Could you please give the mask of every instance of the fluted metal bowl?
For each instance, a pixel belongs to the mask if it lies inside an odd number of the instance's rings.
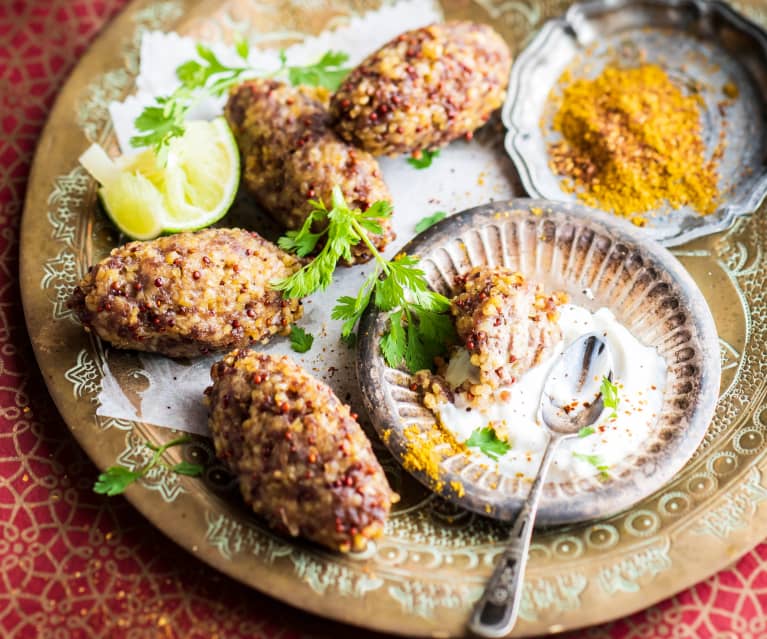
[[[608,481],[596,477],[546,484],[538,518],[539,525],[571,523],[615,514],[650,494],[672,479],[692,456],[708,428],[718,396],[721,369],[718,339],[712,315],[699,288],[678,261],[657,243],[645,240],[639,230],[626,222],[577,204],[520,199],[484,205],[453,215],[413,239],[402,251],[419,257],[431,287],[450,297],[456,277],[477,265],[507,265],[549,290],[564,290],[574,302],[592,310],[607,306],[640,342],[654,346],[666,361],[668,371],[661,413],[647,441],[629,457],[612,469]],[[380,351],[380,339],[387,326],[388,315],[370,307],[360,325],[357,370],[367,408],[374,425],[393,455],[402,463],[410,447],[404,429],[412,425],[425,432],[433,426],[436,417],[422,405],[418,394],[410,390],[411,376],[405,371],[388,367]],[[530,484],[510,474],[501,474],[462,451],[442,459],[437,478],[416,470],[413,474],[428,487],[465,508],[499,519],[509,519],[517,512]]]

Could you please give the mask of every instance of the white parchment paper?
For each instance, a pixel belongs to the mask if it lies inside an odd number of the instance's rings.
[[[493,200],[505,199],[513,195],[513,169],[502,148],[502,129],[490,126],[472,142],[458,141],[445,148],[429,169],[416,170],[402,158],[380,160],[382,172],[393,198],[394,210],[393,224],[397,237],[385,253],[392,257],[415,233],[415,226],[420,219],[441,210],[449,214]],[[209,369],[221,354],[181,363],[161,356],[141,354],[138,374],[146,378],[144,389],[138,392],[139,399],[131,401],[122,390],[119,380],[111,373],[107,362],[97,414],[146,422],[159,426],[207,434],[206,411],[202,404],[203,390],[210,384]],[[340,295],[355,295],[373,265],[369,264],[352,268],[339,268],[329,289],[305,299],[301,326],[316,337],[311,350],[304,354],[293,353],[287,338],[278,338],[259,350],[274,354],[287,354],[332,387],[339,397],[361,412],[362,404],[355,369],[355,352],[340,341],[341,323],[330,319],[330,311]],[[349,25],[307,40],[287,50],[289,63],[313,62],[328,48],[342,49],[350,55],[350,63],[355,64],[400,32],[441,20],[439,9],[429,0],[406,0],[353,19]],[[154,96],[168,94],[176,86],[175,67],[194,55],[194,42],[176,35],[151,32],[142,43],[142,62],[137,94],[124,102],[111,104],[110,110],[122,149],[128,150],[128,140],[133,133],[132,120]],[[277,50],[254,52],[253,64],[259,68],[273,68],[277,63]],[[220,114],[223,102],[203,104],[195,117],[211,117]],[[233,53],[220,45],[213,48],[224,59],[231,59]],[[173,53],[157,55],[158,51]]]

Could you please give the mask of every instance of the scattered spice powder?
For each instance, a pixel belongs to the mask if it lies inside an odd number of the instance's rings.
[[[674,209],[688,205],[703,215],[716,210],[718,197],[717,153],[708,161],[705,156],[698,95],[685,95],[657,64],[645,64],[635,68],[606,67],[596,79],[581,79],[571,82],[568,70],[558,81],[564,88],[552,126],[564,139],[550,145],[552,170],[568,179],[565,188],[575,191],[586,204],[612,211],[641,226],[645,221],[641,214],[668,206]]]
[[[444,486],[444,482],[441,478],[440,465],[442,460],[447,457],[462,452],[463,448],[458,444],[451,434],[442,429],[436,424],[427,430],[422,430],[417,424],[409,424],[404,428],[403,433],[409,449],[403,456],[403,465],[407,470],[420,471],[435,482],[435,490],[439,492]],[[458,492],[457,488],[453,486],[454,491]]]

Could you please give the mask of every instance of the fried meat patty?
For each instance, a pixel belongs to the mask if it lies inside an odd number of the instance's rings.
[[[225,115],[240,148],[243,168],[243,184],[258,202],[274,219],[289,229],[299,229],[313,209],[310,200],[320,199],[330,206],[332,187],[339,186],[349,207],[365,210],[377,200],[392,201],[377,162],[371,155],[344,142],[332,129],[326,106],[327,94],[324,90],[308,87],[293,87],[271,79],[254,79],[233,89],[225,108]],[[372,237],[374,245],[381,251],[394,237],[390,220],[385,218],[381,223],[384,233]],[[361,242],[353,250],[355,262],[364,262],[372,257]]]
[[[343,404],[328,386],[310,375],[286,356],[273,356],[245,350],[235,350],[213,366],[211,372],[213,383],[206,391],[210,425],[217,455],[226,462],[237,477],[245,501],[272,526],[293,536],[302,536],[335,550],[363,549],[368,541],[381,535],[391,504],[398,498],[392,491],[364,433],[347,405]]]
[[[519,376],[538,364],[551,353],[563,336],[558,323],[558,305],[567,299],[562,293],[545,294],[540,286],[527,281],[522,274],[505,267],[479,266],[457,279],[459,293],[451,299],[451,311],[454,317],[457,334],[470,356],[470,363],[479,368],[479,384],[472,385],[470,392],[475,395],[485,395],[491,390],[503,385],[513,384]]]
[[[461,136],[473,134],[503,102],[511,64],[510,51],[500,35],[487,25],[465,22],[448,22],[429,26],[401,34],[364,60],[345,80],[331,100],[330,109],[336,130],[343,139],[375,155],[396,155],[436,149]]]
[[[282,293],[269,287],[269,282],[289,276],[301,267],[299,261],[255,233],[237,229],[209,229],[193,233],[181,233],[146,242],[133,242],[112,250],[111,254],[93,267],[74,290],[69,303],[86,329],[119,348],[155,352],[174,357],[192,357],[209,352],[267,341],[273,334],[289,334],[290,325],[302,315],[300,300],[283,298]]]

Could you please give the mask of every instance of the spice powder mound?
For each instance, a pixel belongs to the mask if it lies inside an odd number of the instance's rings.
[[[703,142],[700,110],[701,100],[698,95],[685,95],[658,65],[647,64],[634,68],[607,67],[596,79],[579,79],[570,83],[570,74],[566,71],[558,83],[564,86],[553,121],[553,128],[562,135],[562,140],[549,145],[552,170],[567,179],[563,188],[575,192],[583,202],[631,219],[637,225],[645,225],[643,213],[667,207],[676,209],[687,205],[703,215],[714,212],[719,198],[717,164],[723,150],[723,141],[707,161]]]

